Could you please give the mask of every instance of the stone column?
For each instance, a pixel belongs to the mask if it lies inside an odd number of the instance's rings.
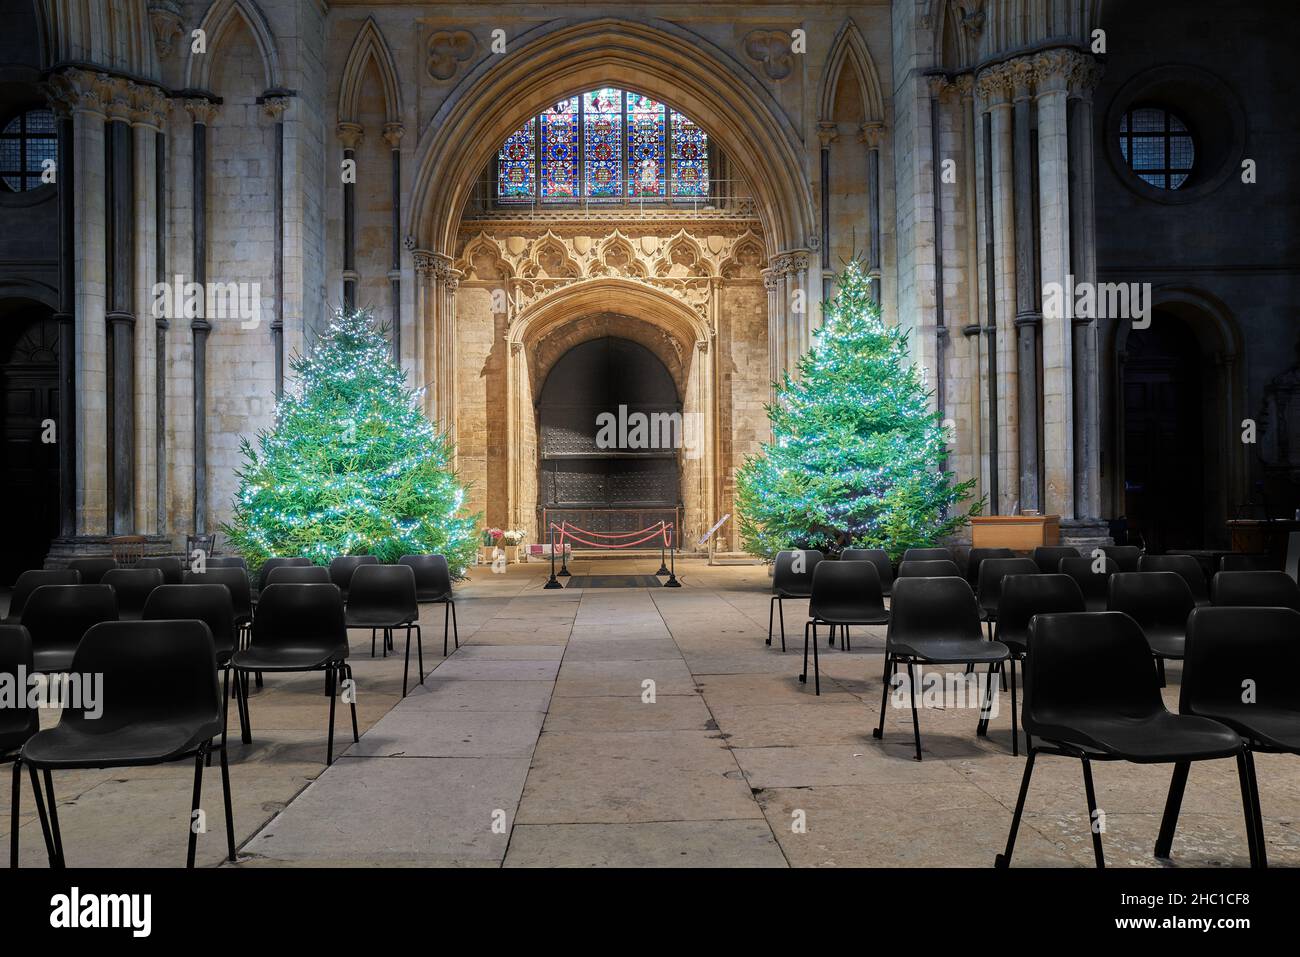
[[[390,303],[393,357],[395,362],[401,363],[401,217],[401,165],[400,142],[405,130],[401,123],[389,123],[384,126],[383,137],[390,148],[391,166],[391,266],[388,276],[390,284]]]
[[[773,257],[772,264],[761,272],[768,297],[769,380],[771,384],[769,391],[769,402],[774,402],[776,397],[776,387],[781,381],[786,351],[786,318],[785,273],[777,264],[777,257]]]
[[[947,376],[947,356],[948,334],[945,309],[944,239],[945,225],[942,197],[942,101],[944,94],[952,88],[951,83],[945,75],[929,76],[930,162],[932,172],[931,191],[933,242],[934,330],[935,407],[942,419],[948,417]],[[946,468],[946,449],[940,467]]]
[[[262,112],[274,125],[274,176],[273,187],[275,207],[274,242],[274,260],[275,311],[270,327],[274,366],[274,393],[277,401],[282,397],[284,380],[284,226],[285,190],[284,167],[285,132],[284,115],[291,99],[277,91],[269,91],[261,100]]]
[[[838,132],[836,122],[818,122],[817,132],[820,143],[821,224],[821,245],[823,265],[821,286],[823,300],[828,302],[832,294],[832,282],[831,271],[827,266],[830,261],[830,217],[831,213],[830,148],[838,137]]]
[[[1033,60],[1038,126],[1038,187],[1040,288],[1067,291],[1070,286],[1070,215],[1067,98],[1069,74],[1075,55],[1072,51],[1052,50],[1037,54]],[[1067,307],[1042,317],[1043,407],[1042,417],[1044,470],[1043,507],[1048,514],[1058,514],[1064,522],[1075,519],[1074,399],[1071,316],[1073,311]]]
[[[355,184],[344,179],[343,186],[343,298],[345,311],[356,308],[356,290],[358,277],[355,268]],[[343,146],[343,159],[345,163],[350,160],[355,163],[355,152],[363,138],[363,128],[357,123],[345,122],[337,125],[336,132]]]
[[[980,287],[981,283],[979,248],[981,221],[979,206],[979,188],[983,160],[980,142],[983,127],[975,107],[973,74],[966,73],[955,78],[959,99],[963,151],[963,191],[966,240],[964,254],[967,293],[965,305],[966,321],[961,331],[967,339],[972,365],[970,369],[970,419],[972,470],[978,478],[978,494],[990,494],[989,476],[985,462],[985,435],[983,395],[988,386],[981,339],[985,324],[981,321]]]
[[[108,378],[108,442],[105,449],[109,465],[109,534],[118,535],[135,533],[135,427],[135,240],[135,159],[131,121],[131,83],[115,78],[109,84],[107,139],[107,189],[108,247],[106,251],[107,276]]]
[[[1016,313],[1018,390],[1017,395],[1020,501],[1021,509],[1041,510],[1039,459],[1039,332],[1041,320],[1035,270],[1034,204],[1031,124],[1033,65],[1027,58],[1009,61],[1014,107],[1013,176],[1014,206]]]
[[[56,165],[59,231],[59,307],[54,317],[58,326],[59,396],[57,433],[59,470],[59,537],[66,538],[76,535],[77,521],[76,388],[75,380],[77,335],[75,316],[76,290],[76,245],[74,145],[74,100],[59,83],[51,81],[45,91],[56,116],[58,141]]]
[[[206,291],[207,283],[207,127],[217,114],[218,104],[205,97],[189,97],[184,102],[184,107],[193,120],[192,175],[192,255],[193,281]],[[194,502],[193,525],[194,534],[206,534],[208,498],[206,431],[206,344],[212,327],[206,315],[206,292],[201,297],[200,313],[189,322],[193,337]]]
[[[866,146],[868,165],[868,196],[869,238],[867,264],[868,274],[872,280],[872,291],[877,303],[883,304],[882,274],[881,191],[880,152],[884,136],[884,124],[879,121],[862,125],[858,139]]]
[[[415,277],[414,302],[414,355],[411,374],[413,388],[423,390],[422,405],[426,414],[432,420],[432,396],[429,389],[432,350],[434,313],[431,290],[433,271],[433,254],[423,250],[415,250],[413,254]]]
[[[455,406],[457,363],[455,312],[455,298],[461,273],[454,268],[452,257],[434,253],[433,263],[434,351],[432,366],[434,399],[433,403],[434,421],[450,442],[455,442]]]

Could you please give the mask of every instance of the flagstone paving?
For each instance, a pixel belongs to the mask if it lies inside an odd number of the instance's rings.
[[[546,566],[511,566],[503,576],[479,568],[457,589],[461,648],[441,658],[442,610],[426,608],[424,623],[427,677],[400,700],[403,636],[393,657],[370,659],[368,634],[353,633],[362,741],[353,746],[344,710],[340,711],[335,765],[323,768],[326,701],[319,676],[273,677],[250,701],[256,741],[247,747],[232,736],[231,757],[240,866],[989,866],[1002,847],[1025,761],[1010,754],[1009,696],[1001,694],[988,738],[976,738],[974,710],[928,707],[920,715],[925,761],[913,761],[910,710],[889,707],[883,741],[870,735],[879,711],[884,628],[854,628],[851,652],[821,645],[822,695],[801,683],[803,602],[786,603],[787,648],[766,645],[769,581],[765,568],[682,561],[683,589],[544,589]],[[173,866],[183,861],[191,766],[56,775],[67,857],[72,865]],[[1079,763],[1045,755],[1037,765],[1014,861],[1016,866],[1092,866],[1092,852]],[[1234,763],[1198,764],[1191,774],[1173,855],[1178,866],[1245,865],[1246,845]],[[1163,866],[1151,857],[1170,769],[1104,764],[1094,767],[1109,863],[1118,866]],[[1263,754],[1257,758],[1271,865],[1300,865],[1300,761]],[[216,768],[205,776],[207,828],[199,843],[201,864],[221,863],[224,826]],[[24,793],[23,865],[42,865],[44,853],[29,793]],[[645,570],[634,559],[573,563],[574,574],[638,574]],[[1177,703],[1179,668],[1172,666],[1165,700]]]

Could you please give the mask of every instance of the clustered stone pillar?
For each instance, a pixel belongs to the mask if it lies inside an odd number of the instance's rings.
[[[269,91],[261,99],[262,112],[274,125],[274,175],[273,186],[275,210],[274,231],[274,259],[275,313],[270,325],[274,367],[274,393],[277,401],[282,397],[284,380],[284,224],[285,192],[284,166],[285,134],[284,115],[290,100],[289,96],[278,91]]]
[[[200,96],[187,98],[183,104],[193,120],[192,187],[192,206],[193,242],[192,263],[194,281],[202,291],[207,289],[207,127],[216,116],[218,105],[210,98]],[[198,315],[191,319],[193,342],[194,495],[193,525],[196,534],[205,534],[208,508],[206,413],[206,345],[212,327],[206,315],[206,295],[200,297],[201,303]]]
[[[881,194],[880,152],[884,136],[884,124],[879,122],[863,124],[858,137],[867,149],[869,234],[868,257],[868,274],[872,281],[872,290],[877,304],[883,304],[883,291],[881,287],[882,265]]]
[[[428,326],[431,321],[430,293],[433,265],[433,254],[423,250],[415,250],[413,256],[415,277],[413,330],[414,334],[411,385],[414,390],[423,390],[422,403],[426,416],[432,418],[432,397],[427,388],[427,373],[429,357],[426,344],[429,340]]]
[[[110,83],[107,131],[107,208],[109,248],[107,258],[108,441],[106,448],[109,465],[109,533],[121,535],[135,531],[134,469],[135,283],[133,264],[134,209],[133,140],[130,119],[131,104],[125,80]]]
[[[348,175],[343,178],[343,300],[345,310],[356,309],[356,290],[358,278],[355,266],[355,175]],[[363,138],[363,129],[359,124],[348,122],[338,123],[336,132],[343,146],[343,159],[345,166],[350,163],[355,164],[355,153]]]
[[[1022,510],[1041,510],[1039,459],[1039,425],[1040,391],[1038,374],[1040,313],[1035,264],[1034,207],[1031,123],[1032,63],[1024,59],[1011,62],[1011,79],[1013,94],[1013,194],[1015,243],[1016,337],[1018,360],[1018,390],[1017,397],[1020,503]]]
[[[433,351],[429,365],[433,372],[434,388],[433,414],[435,423],[449,441],[455,442],[455,385],[457,366],[455,315],[455,299],[461,272],[455,269],[451,257],[436,253],[433,258],[432,279],[432,304],[434,312],[432,326],[435,334],[432,339]]]
[[[49,96],[57,118],[57,155],[59,238],[59,311],[54,315],[58,326],[59,354],[58,458],[60,478],[59,499],[59,536],[66,538],[75,535],[77,515],[76,504],[76,383],[75,266],[76,244],[74,146],[74,116],[70,103],[52,88]]]
[[[383,136],[390,149],[391,163],[391,265],[388,275],[390,286],[390,299],[393,357],[395,362],[401,362],[401,244],[401,165],[400,142],[404,133],[404,127],[401,123],[391,122],[384,125]]]
[[[780,382],[786,353],[786,326],[785,309],[786,305],[785,282],[785,274],[773,265],[765,269],[761,273],[768,299],[768,311],[769,381],[769,403],[774,402],[776,397],[776,385]]]
[[[838,137],[837,125],[833,122],[825,121],[818,123],[818,135],[821,146],[820,151],[821,217],[821,248],[823,252],[822,287],[822,299],[829,302],[833,292],[831,270],[827,268],[830,248],[831,191],[830,170],[830,162],[831,146]]]

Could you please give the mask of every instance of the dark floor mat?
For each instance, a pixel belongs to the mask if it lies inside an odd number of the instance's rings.
[[[566,587],[573,588],[632,588],[663,587],[658,578],[648,575],[583,575],[570,577]]]

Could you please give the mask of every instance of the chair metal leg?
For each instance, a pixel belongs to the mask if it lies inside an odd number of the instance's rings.
[[[806,679],[808,655],[809,629],[812,623],[808,621],[805,625],[804,646],[803,669],[799,676],[800,683],[806,683]]]
[[[448,604],[450,604],[451,612],[454,646],[457,650],[459,648],[458,629],[455,605],[454,600],[449,600]]]
[[[776,597],[772,596],[769,602],[769,621],[766,642],[766,646],[771,646],[772,641],[774,614],[774,609]]]
[[[1260,833],[1255,820],[1252,782],[1244,747],[1236,756],[1245,822],[1247,832],[1250,867],[1257,868],[1265,866],[1262,860],[1262,849],[1259,844]]]
[[[837,628],[837,626],[832,624],[829,628],[828,643],[828,647],[834,647]]]
[[[327,766],[332,764],[333,745],[336,703],[336,696],[333,692],[334,682],[334,673],[335,665],[331,662],[326,666],[327,674],[327,680],[330,686],[329,702],[329,722],[327,742]]]
[[[1018,723],[1016,662],[1015,657],[1009,658],[1010,676],[1011,706],[1012,739],[1013,743],[1013,756],[1018,756],[1018,740],[1019,736]]]
[[[1253,753],[1248,747],[1245,751],[1245,755],[1252,800],[1252,808],[1255,822],[1256,840],[1260,867],[1267,867],[1267,857],[1262,814],[1260,806],[1258,782],[1253,757]]]
[[[781,641],[782,652],[786,652],[786,640],[784,627],[783,610],[783,599],[779,597],[776,599],[777,604]],[[805,671],[806,673],[806,664]]]
[[[995,868],[1005,868],[1009,867],[1030,783],[1036,757],[1034,750],[1029,749],[1024,773],[1004,852],[995,857]]]
[[[196,755],[195,764],[195,771],[191,813],[189,817],[189,828],[187,858],[186,867],[190,869],[194,868],[196,855],[197,835],[195,828],[196,815],[200,808],[202,781],[207,748],[203,746]]]
[[[260,689],[264,687],[264,683],[263,674],[260,670],[255,675],[255,681],[256,687]]]
[[[28,764],[28,769],[42,831],[42,835],[46,846],[47,856],[50,867],[54,868],[58,866],[49,819],[47,815],[43,794],[35,765]]]
[[[446,601],[444,609],[444,657],[448,656],[448,636],[451,608],[451,603]]]
[[[922,760],[922,756],[919,729],[919,718],[917,708],[917,689],[914,677],[914,668],[913,661],[909,660],[907,666],[910,691],[916,758],[918,762]]]
[[[842,650],[847,651],[851,651],[851,640],[850,629],[848,625],[844,625],[842,628]]]
[[[817,625],[815,621],[812,624],[812,645],[815,683],[815,691],[816,695],[820,696],[820,684],[819,663],[817,643]]]
[[[882,680],[882,690],[879,722],[877,727],[873,729],[873,737],[880,740],[883,736],[883,730],[889,687],[894,667],[894,660],[891,654],[886,651]]]
[[[232,802],[226,742],[224,736],[220,748],[220,762],[226,823],[226,828],[228,847],[228,860],[235,863],[236,857]]]
[[[374,658],[375,656],[375,647],[377,640],[377,630],[372,628],[372,644],[371,657]]]
[[[1086,754],[1081,756],[1088,809],[1088,825],[1091,833],[1097,867],[1102,870],[1105,866],[1101,837],[1099,828],[1100,822],[1097,813],[1097,808],[1090,762]]]
[[[411,632],[409,626],[406,630],[406,639],[404,663],[402,697],[404,698],[407,694],[410,653],[410,644]]]
[[[408,637],[409,644],[410,633],[413,628],[415,632],[417,645],[417,661],[419,670],[418,677],[418,684],[424,685],[424,671],[422,649],[422,634],[420,625],[417,623],[407,625]]]
[[[353,681],[353,691],[352,700],[350,703],[351,721],[354,738],[354,743],[359,742],[358,726],[356,708],[356,702],[355,683],[350,665],[345,663],[340,665],[340,669],[346,676],[346,678]]]
[[[243,744],[252,744],[251,725],[251,716],[249,700],[249,672],[241,672],[236,675],[239,686],[239,705],[242,710],[242,717],[241,730]]]
[[[1154,854],[1157,858],[1169,858],[1185,788],[1190,768],[1190,761],[1175,762]]]
[[[19,846],[19,819],[21,780],[21,757],[15,757],[12,779],[10,852],[10,868],[18,868]]]
[[[51,771],[44,768],[43,775],[49,808],[51,832],[54,850],[58,860],[58,867],[65,868],[66,862],[61,837],[61,830],[58,819],[56,801]]]
[[[989,664],[988,683],[981,705],[980,717],[977,723],[977,736],[986,736],[991,717],[992,699],[994,693],[994,674],[1001,671],[1001,662]]]

